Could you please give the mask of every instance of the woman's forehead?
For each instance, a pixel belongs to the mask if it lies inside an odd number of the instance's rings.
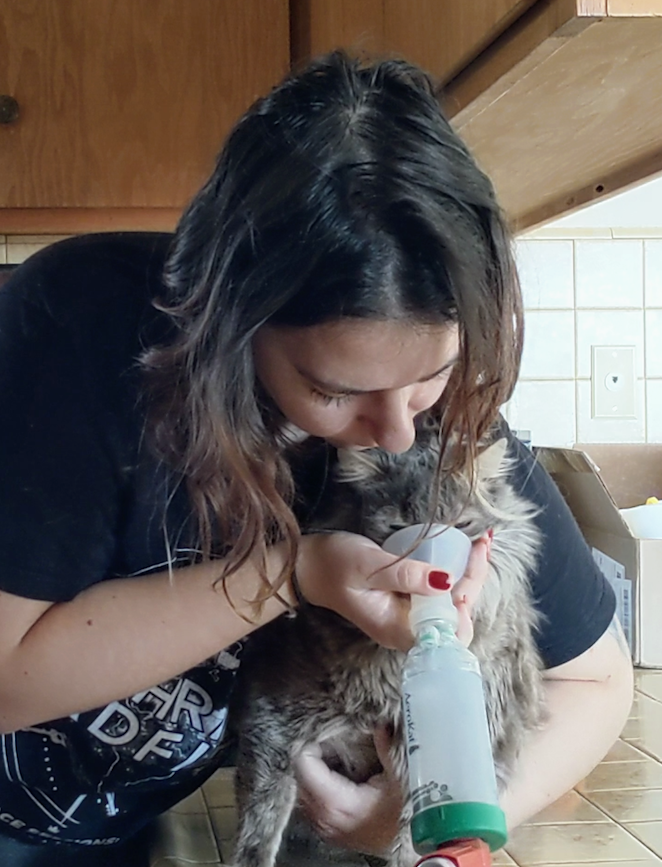
[[[323,385],[331,390],[371,391],[399,387],[432,378],[456,361],[458,349],[457,327],[451,324],[431,326],[391,320],[346,319],[303,328],[283,327],[269,328],[265,338],[296,371],[318,385]]]

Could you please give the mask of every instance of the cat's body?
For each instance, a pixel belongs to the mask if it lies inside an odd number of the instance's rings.
[[[331,611],[307,606],[293,618],[284,617],[260,630],[241,672],[240,707],[237,720],[239,743],[236,782],[239,828],[234,867],[272,867],[297,798],[292,759],[309,743],[320,743],[329,763],[359,782],[379,770],[373,743],[373,731],[384,724],[393,732],[392,758],[405,795],[407,776],[401,717],[401,671],[404,654],[381,647]],[[531,505],[516,494],[506,480],[502,446],[496,445],[483,463],[473,493],[464,477],[454,475],[443,480],[435,521],[459,526],[474,540],[493,528],[489,579],[473,611],[474,637],[471,647],[481,664],[498,783],[502,789],[526,734],[540,724],[543,712],[541,664],[533,637],[537,619],[529,595],[528,576],[534,566],[539,539]],[[340,471],[326,486],[310,529],[350,530],[367,536],[381,544],[395,529],[429,519],[428,497],[438,453],[424,432],[412,450],[396,457],[375,450],[341,454]],[[409,833],[410,808],[407,802],[390,860],[393,867],[412,867],[416,860]]]

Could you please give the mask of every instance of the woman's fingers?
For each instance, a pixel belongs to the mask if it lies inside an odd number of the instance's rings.
[[[489,557],[491,545],[491,534],[486,534],[473,543],[465,573],[452,589],[452,596],[458,612],[458,621],[456,629],[456,635],[463,644],[468,647],[473,639],[474,630],[472,616],[473,608],[478,599],[489,576]]]
[[[411,646],[412,637],[408,622],[409,598],[411,594],[429,595],[444,591],[430,584],[430,573],[436,570],[434,566],[414,559],[401,559],[385,552],[376,544],[364,537],[348,533],[332,533],[304,537],[297,572],[304,596],[314,604],[334,610],[356,625],[369,636],[384,646],[406,650]],[[487,579],[490,538],[488,533],[473,544],[466,572],[451,591],[459,613],[458,635],[465,644],[470,643],[473,633],[471,618],[473,607]]]
[[[462,604],[466,605],[470,614],[488,578],[489,572],[489,553],[492,542],[487,534],[473,543],[468,562],[464,575],[457,581],[452,590],[453,601],[457,604]]]
[[[434,567],[420,561],[400,559],[383,551],[378,545],[364,537],[348,533],[306,535],[302,541],[297,573],[303,594],[311,603],[332,609],[352,622],[373,639],[384,646],[406,650],[411,646],[412,638],[408,623],[409,595],[413,593],[426,594],[437,592],[429,585],[428,576]]]

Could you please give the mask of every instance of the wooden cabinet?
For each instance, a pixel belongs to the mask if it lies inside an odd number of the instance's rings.
[[[109,225],[172,225],[181,208],[208,175],[226,132],[255,98],[263,94],[285,74],[289,66],[289,12],[286,0],[23,0],[2,0],[0,7],[0,93],[16,98],[20,113],[17,121],[0,125],[0,210],[0,231],[75,231],[79,222]]]
[[[291,0],[292,30],[292,56],[295,61],[313,57],[341,46],[351,49],[381,55],[397,54],[421,66],[443,81],[447,81],[471,61],[530,6],[536,0],[359,0]]]
[[[517,230],[534,226],[635,183],[662,170],[662,0],[535,0],[528,2],[496,0],[292,0],[292,44],[294,57],[305,57],[342,45],[371,53],[401,55],[423,66],[444,83],[444,103],[452,122],[494,182],[501,202]]]
[[[662,172],[662,2],[658,0],[540,0],[446,86],[446,104],[454,124],[494,182],[499,196],[516,229],[531,228]]]
[[[66,232],[94,228],[171,228],[183,205],[206,177],[225,134],[248,105],[280,79],[291,64],[340,46],[372,55],[401,55],[431,71],[444,85],[443,100],[451,120],[494,182],[502,204],[517,229],[533,226],[662,171],[662,0],[0,0],[0,91],[17,99],[20,115],[14,123],[0,124],[0,232]]]

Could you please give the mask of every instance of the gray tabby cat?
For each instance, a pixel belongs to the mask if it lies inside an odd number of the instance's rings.
[[[328,764],[358,782],[381,770],[374,748],[373,731],[384,724],[393,732],[392,760],[406,799],[400,829],[388,860],[392,867],[412,867],[416,860],[409,831],[411,812],[407,799],[407,771],[402,726],[400,682],[404,654],[379,646],[351,624],[329,610],[306,605],[293,617],[285,616],[258,631],[240,673],[236,786],[239,826],[233,867],[273,867],[297,798],[292,759],[309,743],[320,743]],[[533,636],[537,618],[530,598],[528,576],[534,567],[540,541],[532,505],[516,494],[507,480],[509,462],[505,455],[505,440],[499,441],[481,455],[473,491],[464,474],[443,477],[434,516],[435,522],[458,525],[473,541],[493,528],[489,579],[472,614],[475,632],[471,647],[481,664],[498,784],[503,789],[526,735],[540,724],[543,716],[542,667]],[[307,530],[331,529],[358,532],[381,544],[392,532],[408,525],[429,521],[429,492],[433,487],[438,454],[435,437],[423,430],[411,450],[398,456],[376,450],[340,452]],[[449,696],[449,717],[454,710]]]

